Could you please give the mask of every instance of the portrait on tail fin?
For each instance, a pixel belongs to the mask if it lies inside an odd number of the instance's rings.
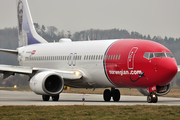
[[[18,19],[18,33],[19,43],[19,47],[25,46],[28,45],[27,34],[25,30],[23,28],[23,11],[24,13],[23,8],[23,4],[21,0],[18,0],[17,12],[18,14],[17,13],[18,17],[17,15]]]

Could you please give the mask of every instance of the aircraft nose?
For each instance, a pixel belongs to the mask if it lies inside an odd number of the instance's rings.
[[[171,82],[171,81],[175,76],[176,75],[178,70],[176,60],[171,58],[165,58],[167,59],[162,59],[164,60],[160,61],[159,65],[160,69],[159,68],[160,72],[160,73],[162,81],[161,82],[163,83],[160,83],[165,85]]]

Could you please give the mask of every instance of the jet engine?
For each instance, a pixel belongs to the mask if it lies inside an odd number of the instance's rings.
[[[43,95],[56,95],[60,94],[63,90],[64,86],[64,81],[62,77],[57,73],[50,71],[46,71],[38,73],[37,74],[33,76],[30,80],[29,85],[32,91],[36,93],[36,94]]]
[[[157,88],[157,93],[155,93],[159,96],[165,95],[169,93],[171,89],[171,87],[170,82],[168,85],[164,86],[156,86]],[[147,96],[151,94],[146,90],[148,89],[144,88],[142,89],[137,89],[139,92],[145,96]]]

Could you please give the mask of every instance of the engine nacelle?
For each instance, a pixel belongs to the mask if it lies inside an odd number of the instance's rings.
[[[32,91],[36,93],[36,94],[43,95],[56,95],[60,94],[63,90],[64,86],[64,81],[62,77],[58,74],[54,72],[49,71],[46,71],[38,73],[32,77],[29,83],[29,85]]]
[[[171,87],[170,82],[168,85],[164,86],[156,86],[157,88],[157,93],[155,93],[159,96],[165,95],[169,93],[171,89]],[[143,88],[145,89],[137,89],[139,92],[145,96],[147,96],[151,94],[146,90],[148,89]]]

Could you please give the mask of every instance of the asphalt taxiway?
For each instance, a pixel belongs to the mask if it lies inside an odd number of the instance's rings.
[[[158,102],[156,103],[147,103],[147,97],[145,96],[129,96],[123,95],[121,96],[121,100],[118,102],[113,102],[112,100],[109,102],[104,102],[103,97],[102,95],[98,94],[88,94],[82,95],[84,94],[68,93],[62,93],[61,92],[59,101],[55,101],[55,102],[51,100],[46,102],[42,100],[41,95],[36,95],[36,94],[32,92],[22,91],[8,91],[0,90],[0,106],[27,106],[31,105],[38,106],[47,106],[66,105],[83,105],[82,98],[85,98],[85,105],[163,105],[176,106],[180,106],[180,98],[162,97],[158,97]]]

